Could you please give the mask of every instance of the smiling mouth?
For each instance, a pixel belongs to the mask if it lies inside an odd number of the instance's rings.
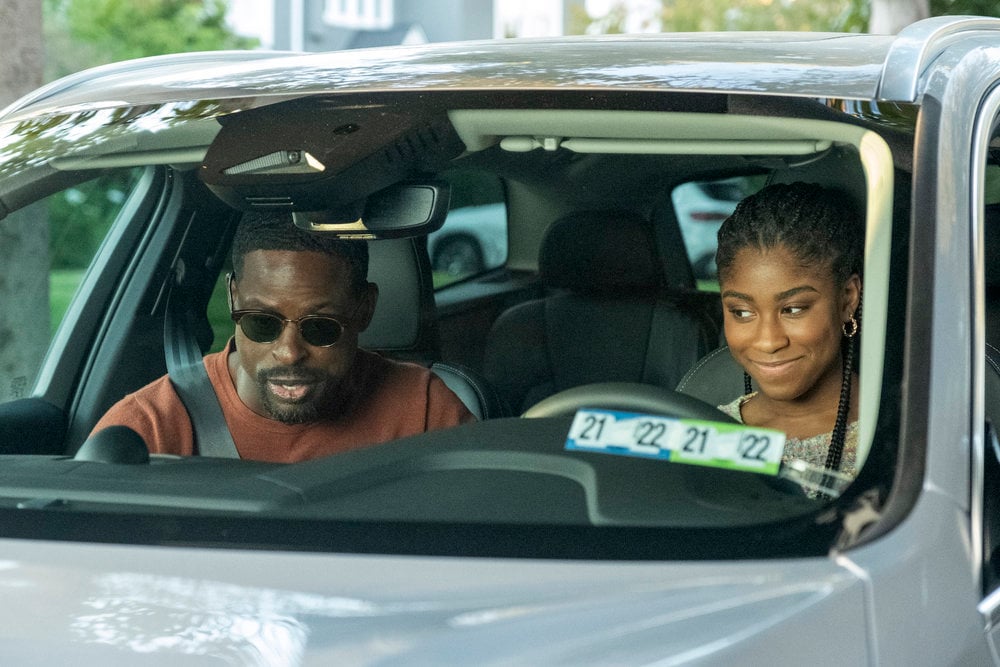
[[[782,361],[768,362],[751,361],[761,374],[766,377],[783,375],[798,359],[791,359]]]

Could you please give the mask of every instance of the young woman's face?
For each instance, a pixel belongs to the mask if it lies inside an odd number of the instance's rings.
[[[779,246],[766,250],[747,248],[739,251],[720,282],[724,314],[725,337],[734,357],[756,382],[762,394],[774,400],[783,401],[806,400],[823,390],[838,391],[841,380],[840,344],[843,325],[856,310],[860,299],[860,280],[856,274],[844,284],[835,284],[829,265],[804,266],[786,246]]]

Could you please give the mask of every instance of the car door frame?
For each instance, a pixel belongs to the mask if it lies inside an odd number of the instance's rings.
[[[920,270],[934,273],[929,314],[929,361],[926,370],[926,465],[922,494],[943,494],[965,518],[959,534],[965,533],[969,582],[982,600],[977,605],[994,665],[1000,663],[997,647],[1000,639],[1000,590],[984,591],[985,541],[984,490],[985,465],[990,431],[987,424],[986,391],[986,327],[984,224],[985,174],[990,138],[1000,132],[1000,55],[994,38],[975,36],[954,44],[940,55],[926,74],[921,112],[937,116],[936,142],[916,146],[915,167],[931,173],[934,187],[930,193],[914,180],[914,215],[920,215],[922,198],[932,207],[932,227],[933,265],[920,264]],[[908,360],[916,364],[917,349],[913,349]],[[915,220],[914,235],[923,227]],[[919,409],[919,404],[910,404],[910,410]],[[920,148],[931,149],[922,156]],[[911,306],[921,309],[916,299]]]

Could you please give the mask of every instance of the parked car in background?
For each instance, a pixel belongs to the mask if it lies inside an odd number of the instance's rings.
[[[693,271],[697,278],[710,280],[716,278],[715,255],[718,231],[722,224],[732,213],[740,201],[763,185],[760,178],[742,176],[720,180],[687,182],[679,185],[671,192],[671,198],[684,239]]]
[[[894,35],[787,33],[667,34],[492,41],[311,54],[217,52],[144,59],[83,72],[39,89],[0,114],[0,664],[470,665],[1000,665],[1000,365],[990,344],[1000,340],[1000,197],[991,186],[1000,174],[1000,21],[965,17],[923,20]],[[227,457],[150,455],[140,435],[119,429],[92,430],[110,405],[166,373],[180,381],[233,332],[225,289],[231,238],[241,215],[254,210],[291,211],[312,232],[367,239],[380,298],[362,347],[429,366],[464,399],[479,421],[314,460],[281,464]],[[757,433],[730,421],[715,407],[743,393],[743,376],[720,343],[721,296],[696,276],[671,194],[691,183],[712,217],[729,210],[732,178],[749,184],[806,181],[835,187],[864,210],[866,237],[859,367],[858,471],[853,479],[777,457],[761,462],[732,442]],[[448,201],[455,209],[495,202],[503,209],[454,210],[450,222],[485,232],[493,220],[506,220],[502,266],[433,289],[433,251],[443,254],[443,232],[427,243]],[[224,422],[194,427],[205,448],[229,435]],[[685,434],[714,446],[685,452]]]
[[[507,255],[507,237],[506,208],[503,202],[457,208],[450,210],[442,228],[428,235],[428,250],[434,271],[443,273],[451,279],[458,279],[474,275],[503,266]]]

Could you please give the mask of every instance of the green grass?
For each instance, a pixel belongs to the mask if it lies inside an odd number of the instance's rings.
[[[80,269],[76,270],[54,270],[50,272],[49,280],[50,284],[50,296],[49,300],[51,329],[51,334],[54,334],[71,302],[73,296],[82,280],[85,270]]]
[[[432,273],[432,283],[435,290],[436,290],[455,282],[461,278],[461,276],[457,277],[444,272],[436,271]]]
[[[86,270],[80,270],[54,270],[50,272],[50,296],[49,300],[51,323],[51,335],[53,335],[61,322]],[[208,306],[208,317],[214,333],[212,351],[221,350],[233,332],[233,325],[230,318],[225,292],[225,281],[221,279],[214,289],[212,298]]]
[[[719,292],[719,285],[718,280],[709,280],[697,279],[697,290],[704,291]]]
[[[216,284],[206,310],[208,319],[213,331],[214,337],[210,352],[220,351],[234,332],[234,325],[230,317],[226,288],[226,281],[223,275]]]

